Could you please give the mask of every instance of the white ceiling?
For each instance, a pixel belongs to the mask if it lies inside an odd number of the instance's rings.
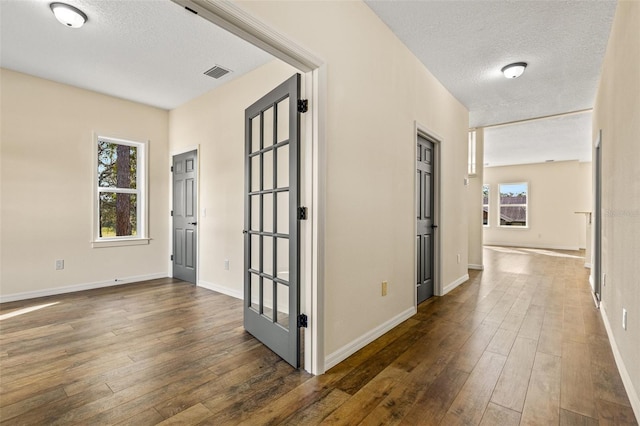
[[[593,108],[602,60],[606,47],[616,6],[616,0],[583,1],[579,0],[504,0],[492,1],[470,0],[431,0],[413,1],[391,0],[365,0],[369,6],[455,97],[470,110],[470,127],[481,127],[584,110]],[[485,163],[500,165],[570,160],[591,161],[591,114],[545,120],[485,130]],[[502,76],[501,69],[504,65],[522,61],[529,65],[521,78],[508,80]]]
[[[593,115],[589,112],[577,114],[567,115],[547,119],[525,122],[517,125],[501,126],[486,128],[484,132],[485,140],[491,141],[484,148],[484,165],[489,167],[546,162],[550,160],[557,161],[567,161],[572,160],[583,161],[591,161],[591,119]],[[522,135],[526,135],[526,144],[522,142]]]
[[[368,4],[429,69],[470,111],[470,127],[484,126],[592,108],[601,64],[616,4],[615,0],[584,1],[580,0],[499,0],[495,1],[467,0],[366,0]],[[58,24],[49,8],[50,0],[0,0],[0,66],[48,79],[167,109],[171,109],[271,60],[271,56],[182,8],[169,0],[64,0],[84,11],[90,19],[82,29],[71,29]],[[554,119],[487,129],[485,162],[491,165],[512,162],[538,162],[538,153],[546,160],[584,159],[590,143],[590,114],[578,119]],[[514,61],[525,61],[530,64],[524,75],[517,80],[506,80],[500,73],[501,66]],[[234,71],[219,80],[203,75],[215,64]],[[542,152],[541,139],[551,142],[549,152]]]
[[[221,29],[168,0],[63,0],[86,12],[88,22],[80,29],[67,28],[57,21],[49,8],[50,0],[0,0],[0,66],[44,78],[166,109],[172,109],[269,61],[272,57],[261,50]],[[218,80],[202,74],[216,64],[233,71]]]

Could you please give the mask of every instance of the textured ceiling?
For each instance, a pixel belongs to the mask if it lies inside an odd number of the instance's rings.
[[[581,1],[499,0],[495,1],[433,0],[412,1],[392,0],[379,1],[369,0],[368,4],[426,66],[470,111],[470,128],[592,108],[602,60],[616,4],[615,0]],[[271,60],[271,56],[184,9],[169,0],[66,0],[84,11],[90,19],[82,29],[70,29],[58,24],[49,8],[49,0],[0,0],[0,66],[44,78],[167,109],[171,109]],[[485,137],[485,161],[491,165],[511,163],[516,164],[549,160],[584,159],[590,145],[590,114],[565,119],[554,119],[487,129]],[[525,61],[530,64],[524,75],[517,80],[507,80],[500,73],[501,66],[514,61]],[[218,81],[202,74],[216,64],[234,71]]]
[[[80,29],[67,28],[56,21],[49,7],[50,0],[0,0],[0,66],[44,78],[166,109],[171,109],[271,60],[271,56],[168,0],[66,0],[89,15],[87,23]],[[216,64],[234,71],[218,80],[202,74]]]
[[[585,1],[581,0],[561,1],[520,0],[480,1],[447,1],[443,0],[413,1],[367,0],[367,4],[391,29],[449,91],[470,110],[470,127],[478,127],[592,108],[603,58],[616,6],[615,0]],[[523,76],[517,79],[506,80],[500,70],[505,65],[521,61],[529,64]]]
[[[470,112],[470,128],[526,120],[521,123],[485,129],[484,163],[490,166],[573,160],[591,161],[591,113],[526,122],[530,119],[591,109],[594,103],[601,67],[616,7],[616,0],[581,1],[501,0],[494,1],[442,0],[404,1],[399,0],[365,0],[369,6],[423,63],[430,71]],[[529,63],[525,73],[518,79],[505,79],[500,70],[504,65],[521,61]]]

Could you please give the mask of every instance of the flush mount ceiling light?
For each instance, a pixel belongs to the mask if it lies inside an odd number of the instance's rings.
[[[87,15],[76,7],[63,3],[56,2],[49,5],[56,18],[59,22],[66,26],[73,28],[78,28],[82,27],[87,20]]]
[[[522,62],[517,62],[504,66],[501,70],[505,77],[510,79],[517,78],[523,74],[528,63]]]

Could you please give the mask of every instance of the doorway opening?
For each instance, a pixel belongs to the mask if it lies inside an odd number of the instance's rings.
[[[323,287],[324,251],[324,185],[325,179],[324,112],[321,106],[326,96],[326,77],[323,62],[314,55],[272,30],[239,7],[229,2],[198,2],[191,0],[172,0],[190,11],[269,53],[278,59],[292,66],[302,73],[301,97],[308,99],[309,112],[301,118],[301,148],[300,205],[307,207],[308,220],[301,223],[300,230],[300,312],[306,314],[308,321],[308,327],[303,334],[304,369],[314,374],[324,373]]]

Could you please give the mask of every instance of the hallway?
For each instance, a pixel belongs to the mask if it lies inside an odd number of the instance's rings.
[[[594,307],[582,253],[519,248],[485,247],[485,271],[470,271],[471,279],[444,297],[430,299],[419,307],[418,314],[324,374],[316,377],[292,369],[243,330],[241,302],[214,292],[167,279],[1,305],[2,331],[0,415],[1,424],[156,424],[165,421],[176,424],[377,424],[508,425],[637,424],[621,381],[599,312]],[[26,307],[40,308],[10,317]]]

